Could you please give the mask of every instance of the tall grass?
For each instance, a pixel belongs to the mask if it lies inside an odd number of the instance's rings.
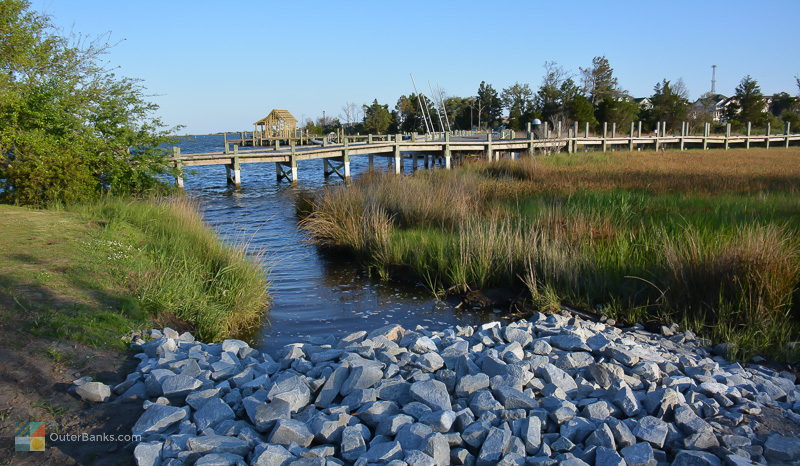
[[[261,323],[269,302],[267,277],[260,254],[248,255],[246,243],[227,244],[204,224],[194,204],[185,198],[150,202],[114,199],[107,199],[97,203],[74,207],[89,219],[103,223],[105,229],[143,250],[146,254],[134,256],[133,272],[128,281],[131,290],[139,299],[143,308],[162,323],[178,322],[193,328],[199,338],[214,341],[233,336],[249,336]]]
[[[562,300],[576,306],[604,309],[622,319],[673,320],[690,323],[712,338],[734,340],[747,351],[781,346],[797,336],[800,230],[800,149],[715,152],[616,153],[542,157],[496,163],[475,163],[453,171],[420,172],[409,178],[377,174],[357,180],[349,187],[330,188],[318,194],[302,224],[320,246],[350,250],[383,277],[394,268],[411,269],[436,287],[465,289],[508,287],[528,290],[532,303],[545,308]]]

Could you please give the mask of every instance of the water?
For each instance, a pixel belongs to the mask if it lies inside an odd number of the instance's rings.
[[[274,163],[242,164],[241,188],[235,191],[227,186],[224,165],[189,167],[185,179],[186,193],[197,200],[206,222],[223,237],[230,240],[247,239],[252,248],[266,250],[266,261],[270,268],[272,306],[257,339],[257,347],[270,353],[287,344],[319,336],[343,336],[358,330],[371,330],[394,322],[411,329],[420,324],[435,329],[454,324],[475,324],[491,319],[493,314],[462,311],[434,300],[424,287],[381,282],[371,279],[355,264],[342,259],[333,260],[321,255],[299,228],[294,208],[294,198],[298,189],[312,190],[341,180],[331,177],[327,183],[323,177],[321,159],[299,162],[297,186],[276,182]],[[182,153],[221,151],[223,147],[223,136],[195,136],[180,143]],[[367,156],[354,156],[351,162],[351,170],[354,176],[367,169]],[[375,157],[375,169],[387,169],[389,158]],[[411,163],[406,162],[407,171]]]

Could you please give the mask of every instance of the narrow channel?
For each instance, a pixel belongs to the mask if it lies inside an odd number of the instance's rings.
[[[415,286],[373,280],[355,264],[341,259],[334,260],[320,254],[299,227],[293,201],[298,190],[317,190],[330,183],[341,183],[338,178],[324,179],[321,160],[299,162],[297,186],[276,182],[274,163],[243,164],[241,189],[233,190],[227,185],[224,166],[191,167],[185,177],[186,194],[197,200],[205,221],[228,241],[247,241],[251,251],[264,250],[266,264],[270,270],[272,305],[256,341],[259,348],[271,353],[289,343],[343,336],[358,330],[368,330],[393,323],[412,329],[419,324],[434,329],[454,324],[475,324],[491,320],[495,314],[461,310],[435,300],[422,284]],[[222,150],[224,144],[222,135],[185,137],[179,145],[183,154]],[[354,156],[350,167],[354,177],[368,169],[367,156]],[[386,170],[391,166],[389,157],[375,157],[375,169]],[[403,167],[408,172],[411,165],[407,160]]]

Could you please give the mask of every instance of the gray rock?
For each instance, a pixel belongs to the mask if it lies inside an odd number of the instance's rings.
[[[614,450],[609,448],[603,447],[597,447],[595,450],[595,466],[626,466],[626,463],[620,455]]]
[[[486,390],[481,390],[475,393],[474,393],[469,402],[469,407],[475,415],[480,415],[488,411],[491,411],[503,409],[503,406],[495,399],[490,391]]]
[[[341,457],[346,460],[352,462],[356,460],[366,452],[366,445],[362,433],[362,429],[357,426],[349,426],[344,428],[342,435],[340,446]]]
[[[202,405],[202,407],[194,413],[193,418],[195,424],[197,428],[201,432],[207,428],[212,426],[217,423],[227,419],[235,419],[235,414],[231,408],[222,400],[218,398],[213,398]]]
[[[404,414],[397,414],[399,415],[386,416],[380,421],[376,429],[376,434],[394,437],[396,436],[401,427],[405,425],[414,423],[414,418]]]
[[[444,361],[440,355],[434,352],[431,352],[420,355],[417,360],[417,363],[424,371],[429,372],[435,372],[444,367]]]
[[[399,414],[400,411],[397,405],[391,401],[376,401],[367,403],[360,407],[357,413],[354,414],[363,421],[363,422],[371,427],[376,427],[385,417]]]
[[[428,455],[418,450],[412,450],[410,451],[406,451],[403,458],[403,464],[410,466],[436,466],[434,459]]]
[[[632,433],[640,439],[650,443],[659,448],[663,448],[668,431],[668,426],[663,420],[650,416],[645,416],[637,421]]]
[[[197,410],[201,408],[203,404],[212,399],[218,397],[219,389],[215,388],[208,388],[210,389],[201,390],[190,393],[185,397],[185,402],[194,409]]]
[[[298,412],[310,403],[310,392],[309,388],[300,376],[292,376],[276,382],[270,389],[266,398],[271,401],[280,400],[287,402],[292,412]]]
[[[800,439],[792,437],[788,437],[778,434],[772,434],[767,439],[764,445],[764,457],[771,462],[791,462],[800,460]]]
[[[161,464],[161,454],[163,443],[155,441],[153,442],[140,442],[134,449],[134,456],[137,466],[157,466]]]
[[[340,393],[342,386],[347,378],[349,377],[349,367],[345,365],[339,365],[326,380],[316,399],[315,403],[317,407],[324,408],[330,407],[333,403],[336,397]]]
[[[399,442],[395,441],[390,442],[372,443],[363,458],[365,458],[369,463],[386,462],[402,458],[403,456],[403,451]]]
[[[673,462],[672,463],[673,466],[722,466],[722,461],[712,453],[701,451],[694,451],[682,450],[677,453]]]
[[[569,374],[550,363],[548,363],[535,370],[536,376],[540,377],[548,383],[552,383],[563,391],[568,393],[573,390],[577,390],[577,385],[574,379]]]
[[[80,385],[76,388],[76,394],[84,400],[94,402],[103,402],[108,400],[111,395],[111,390],[109,386],[100,382],[87,382]]]
[[[551,337],[549,341],[551,346],[567,351],[591,351],[591,348],[586,344],[582,338],[575,334],[563,333]]]
[[[542,422],[538,417],[532,416],[519,420],[519,431],[515,433],[521,438],[524,444],[526,454],[531,456],[537,453],[541,445]]]
[[[193,391],[196,390],[202,386],[202,381],[188,375],[178,374],[177,375],[169,376],[163,379],[161,383],[163,395],[169,397],[184,397]]]
[[[481,466],[487,466],[497,464],[508,450],[511,440],[511,435],[509,431],[493,427],[489,431],[481,447],[476,461],[476,465]]]
[[[503,334],[506,341],[510,343],[515,342],[519,344],[523,348],[527,346],[533,339],[530,333],[522,329],[509,326],[504,329]]]
[[[438,465],[446,465],[450,463],[450,446],[446,437],[439,433],[434,433],[425,438],[422,450],[423,452],[434,459],[434,463]]]
[[[429,426],[417,423],[414,423],[401,426],[395,439],[399,442],[404,451],[417,450],[421,449],[424,444],[424,439],[432,433],[432,430]]]
[[[714,447],[718,447],[719,443],[717,438],[712,431],[701,431],[686,437],[683,441],[684,445],[687,450],[706,450]]]
[[[180,421],[186,417],[186,410],[176,407],[158,404],[153,404],[147,408],[131,429],[132,434],[139,435],[161,433],[174,424]]]
[[[421,354],[437,351],[437,347],[435,342],[430,338],[425,336],[421,336],[415,340],[409,347],[410,351]]]
[[[613,403],[622,410],[622,411],[627,417],[632,417],[638,414],[640,409],[640,405],[638,400],[629,386],[623,383],[619,389],[616,392],[613,398]]]
[[[317,442],[325,444],[332,443],[339,443],[342,432],[351,416],[344,414],[330,416],[320,415],[316,416],[308,422],[309,428]]]
[[[242,464],[244,464],[244,459],[242,456],[230,453],[211,453],[203,456],[194,463],[194,466],[232,466]]]
[[[277,420],[284,419],[289,419],[291,416],[291,408],[289,403],[279,398],[278,398],[270,402],[266,402],[261,404],[256,407],[253,422],[258,430],[261,432],[267,432],[273,427]]]
[[[306,424],[298,420],[292,419],[278,419],[269,437],[269,442],[282,445],[290,445],[294,443],[303,447],[308,447],[311,443],[314,437]]]
[[[652,447],[649,443],[637,443],[637,444],[623,448],[620,451],[625,461],[628,466],[656,466],[657,464]]]
[[[501,386],[493,391],[495,398],[503,405],[504,409],[531,409],[538,406],[537,402],[533,398],[518,390],[509,386]]]
[[[551,345],[544,340],[535,340],[531,346],[531,350],[534,354],[539,355],[549,355],[552,351]]]
[[[455,412],[448,410],[438,410],[425,415],[420,418],[420,423],[430,426],[433,431],[443,433],[448,432],[454,423],[456,416]]]
[[[231,453],[244,456],[249,452],[250,447],[247,441],[235,437],[219,435],[211,435],[188,438],[187,445],[190,451],[197,453],[203,453],[207,452],[216,453]]]
[[[413,383],[410,388],[410,394],[413,399],[422,403],[434,410],[452,410],[450,396],[444,383],[436,380],[427,380]]]
[[[607,424],[603,423],[600,427],[589,435],[585,442],[586,446],[593,445],[599,447],[604,447],[612,450],[616,450],[616,443],[614,439],[614,435],[611,429]]]
[[[674,411],[675,424],[686,434],[693,434],[704,431],[712,431],[711,425],[697,415],[692,409],[687,406],[677,406]]]
[[[455,395],[458,397],[468,397],[473,393],[489,387],[490,381],[488,375],[481,373],[473,375],[466,375],[462,377],[457,381],[455,389]]]
[[[339,392],[344,396],[350,394],[353,390],[373,387],[375,384],[383,378],[383,372],[380,368],[373,366],[362,366],[351,367],[348,378],[343,383]]]

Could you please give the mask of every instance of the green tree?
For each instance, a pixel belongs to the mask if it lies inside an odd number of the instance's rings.
[[[167,188],[163,175],[173,172],[167,163],[165,144],[172,141],[160,120],[152,116],[158,107],[145,99],[143,89],[138,81],[119,77],[103,68],[101,58],[108,50],[108,45],[97,41],[84,45],[74,45],[70,39],[59,35],[47,17],[31,10],[28,2],[21,0],[3,0],[0,4],[0,164],[0,196],[4,201],[42,206],[52,202],[76,202],[96,197],[105,192],[121,195],[141,194]]]
[[[449,97],[445,99],[445,105],[450,123],[452,129],[463,130],[470,129],[471,125],[471,111],[472,99],[459,97]]]
[[[605,98],[599,105],[596,112],[598,122],[607,122],[609,126],[609,131],[612,124],[616,124],[616,127],[620,129],[629,127],[631,123],[637,120],[640,108],[637,103],[628,98]]]
[[[583,95],[576,95],[570,103],[570,117],[572,121],[578,122],[582,125],[589,122],[590,127],[596,127],[597,123],[593,106]]]
[[[651,97],[652,109],[646,112],[642,119],[651,125],[655,126],[657,122],[666,121],[669,128],[677,128],[679,124],[687,119],[687,113],[689,104],[685,87],[679,79],[677,85],[672,85],[669,80],[665,79],[658,83],[654,87],[654,92]]]
[[[774,116],[780,116],[787,111],[793,111],[797,105],[798,99],[785,92],[781,92],[773,95],[770,111]]]
[[[496,90],[489,84],[482,81],[477,92],[477,102],[479,126],[484,127],[495,128],[499,126],[502,115],[502,103]]]
[[[764,97],[757,81],[747,74],[740,82],[735,91],[735,101],[728,107],[727,116],[730,120],[744,126],[748,121],[757,126],[761,126],[765,124],[766,120],[765,103]]]
[[[380,105],[376,98],[370,106],[364,106],[364,125],[365,131],[374,134],[386,134],[391,126],[395,124],[393,115],[389,112],[388,105]]]
[[[613,69],[610,65],[608,59],[604,56],[596,56],[592,61],[592,66],[589,68],[579,68],[582,76],[583,91],[592,105],[596,107],[603,101],[607,99],[615,99],[619,98],[621,93],[618,87],[618,81],[613,73]]]
[[[533,108],[533,94],[528,84],[515,83],[515,84],[503,90],[501,96],[501,101],[505,107],[509,109],[509,126],[514,129],[519,130],[523,129],[528,121],[530,121]]]
[[[399,129],[404,132],[426,132],[426,127],[420,102],[427,106],[426,111],[433,115],[435,111],[432,101],[422,94],[418,95],[413,93],[407,96],[403,95],[398,100],[395,107]]]

